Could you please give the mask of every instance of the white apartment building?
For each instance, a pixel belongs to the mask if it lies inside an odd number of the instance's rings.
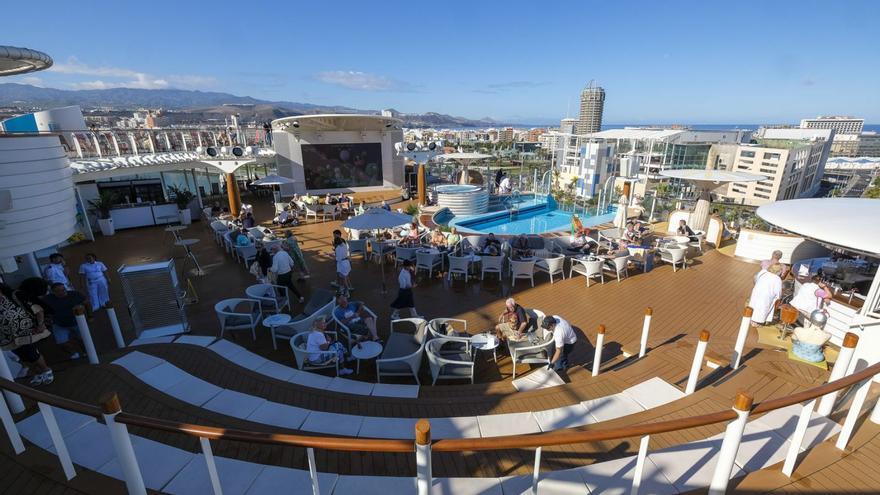
[[[560,183],[566,185],[575,181],[575,193],[579,196],[590,198],[597,194],[607,179],[616,169],[615,146],[605,140],[592,138],[588,135],[579,135],[558,133],[558,144],[555,151],[556,162]]]
[[[858,135],[863,131],[864,125],[864,119],[847,116],[819,116],[814,119],[801,119],[800,128],[805,129],[830,129],[834,130],[836,134],[851,134]]]
[[[766,176],[765,180],[748,183],[731,183],[721,197],[737,203],[757,206],[781,200],[811,197],[818,191],[828,156],[834,131],[830,129],[760,129],[756,134],[757,144],[730,146],[713,146],[712,155],[719,159],[707,164],[707,168],[720,168],[726,166],[728,170],[749,172]]]

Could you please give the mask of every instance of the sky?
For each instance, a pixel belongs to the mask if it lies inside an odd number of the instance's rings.
[[[445,1],[441,2],[359,1],[238,1],[52,2],[10,2],[4,9],[2,44],[27,47],[48,53],[56,63],[51,70],[1,80],[66,89],[122,87],[192,89],[218,91],[276,101],[291,101],[369,109],[393,108],[404,113],[437,112],[472,118],[488,117],[506,122],[553,123],[564,117],[577,117],[579,91],[593,79],[606,90],[605,123],[783,123],[820,115],[852,115],[880,124],[880,53],[876,26],[880,23],[880,1],[614,1]]]

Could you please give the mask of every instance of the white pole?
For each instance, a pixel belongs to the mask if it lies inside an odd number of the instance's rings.
[[[114,337],[117,347],[121,349],[125,347],[125,342],[121,332],[121,330],[115,310],[112,305],[112,302],[108,302],[105,306],[106,312],[110,321],[111,326]]]
[[[432,481],[431,450],[431,437],[430,424],[427,419],[421,419],[416,423],[415,430],[415,435],[416,439],[415,446],[418,495],[429,495],[431,491]]]
[[[875,405],[870,416],[870,420],[874,423],[876,424],[880,424],[880,400],[878,400],[875,404]]]
[[[532,487],[531,491],[532,495],[538,495],[538,486],[540,471],[540,465],[542,449],[541,447],[537,447],[535,453],[535,457],[533,474]]]
[[[85,315],[85,308],[82,306],[77,306],[74,310],[76,320],[82,342],[89,360],[90,364],[98,364],[99,362],[87,321]]]
[[[640,343],[639,358],[644,357],[647,351],[647,343],[648,339],[651,320],[653,311],[651,307],[646,307],[645,312],[643,326]]]
[[[726,492],[727,486],[735,464],[735,460],[753,401],[752,397],[744,392],[739,392],[734,401],[733,409],[738,418],[728,423],[716,465],[713,473],[708,492],[711,495],[722,495]]]
[[[710,333],[705,329],[700,332],[699,338],[686,387],[685,395],[690,395],[695,391],[699,377],[700,372],[708,343]]]
[[[0,394],[0,420],[2,423],[15,453],[20,454],[24,452],[25,448],[11,412],[8,406],[6,395]]]
[[[844,451],[854,430],[872,382],[872,378],[867,378],[861,382],[851,403],[836,444],[836,448]]]
[[[315,459],[314,452],[314,448],[307,448],[307,454],[309,467],[310,477],[312,485],[312,495],[320,495],[319,481],[318,479]]]
[[[637,495],[639,491],[643,474],[644,468],[650,437],[649,435],[645,435],[641,439],[637,458],[637,462],[634,471],[630,495]]]
[[[146,489],[126,425],[115,421],[115,417],[122,411],[118,396],[114,393],[102,402],[103,417],[110,433],[111,439],[117,458],[122,470],[127,489],[130,495],[146,495]]]
[[[11,409],[12,413],[22,413],[25,409],[23,402],[20,396],[11,392],[4,390],[3,394]],[[13,377],[9,366],[5,352],[0,351],[1,356],[0,357],[0,378],[15,382],[15,377]]]
[[[657,199],[657,192],[655,189],[654,194],[654,196],[652,202],[649,218],[649,223],[655,222],[654,221],[654,215],[655,207]]]
[[[731,360],[733,364],[733,369],[736,370],[740,366],[745,343],[750,326],[753,309],[750,307],[746,307],[744,311],[740,326],[735,343],[733,355]]]
[[[601,364],[602,351],[604,343],[605,331],[605,325],[599,325],[597,334],[595,351],[594,356],[592,370],[592,377],[598,376]]]
[[[858,335],[848,332],[845,336],[837,359],[832,370],[828,380],[829,383],[844,377],[847,373],[859,339]],[[827,394],[821,398],[817,411],[819,415],[827,416],[832,412],[838,393],[835,391]]]
[[[54,414],[53,407],[38,401],[38,407],[41,413],[48,432],[67,480],[73,479],[76,475],[76,473],[63,437],[61,433]]]
[[[219,476],[213,454],[209,439],[207,438],[201,437],[199,438],[206,464],[214,495],[222,495],[222,487],[220,483]]]
[[[795,431],[790,439],[790,446],[783,466],[782,471],[786,476],[791,477],[805,436],[806,431],[812,416],[812,413],[816,404],[816,399],[811,399],[803,405],[802,409]]]

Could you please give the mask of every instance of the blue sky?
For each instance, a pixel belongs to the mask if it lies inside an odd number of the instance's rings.
[[[395,2],[288,1],[284,2],[196,2],[151,0],[147,2],[12,2],[4,7],[3,43],[46,51],[57,63],[51,71],[3,79],[68,89],[114,87],[179,88],[221,91],[267,99],[343,105],[366,109],[394,108],[407,113],[433,111],[469,117],[540,123],[576,115],[578,91],[593,78],[606,89],[606,123],[759,123],[792,122],[821,114],[849,114],[880,124],[880,52],[876,36],[880,15],[880,1],[663,2],[516,2]]]

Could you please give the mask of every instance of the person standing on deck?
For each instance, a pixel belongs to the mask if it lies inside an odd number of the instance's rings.
[[[782,280],[779,275],[783,268],[778,262],[768,267],[766,271],[762,270],[757,276],[754,287],[750,295],[749,304],[753,311],[751,322],[752,328],[768,323],[773,320],[776,301],[781,297],[782,287]]]
[[[352,291],[353,287],[350,280],[349,275],[352,269],[349,257],[349,248],[347,243],[342,237],[342,232],[338,229],[333,231],[333,240],[334,256],[336,261],[337,283],[337,287],[341,290],[348,292]]]
[[[289,253],[301,275],[300,279],[310,279],[310,273],[308,269],[302,252],[297,239],[293,231],[287,231],[285,241],[287,245]]]
[[[274,244],[273,251],[272,264],[270,270],[276,274],[277,284],[286,287],[292,291],[298,299],[300,303],[304,302],[304,298],[293,283],[292,276],[292,271],[294,264],[293,260],[287,252],[283,250],[280,244]]]
[[[68,270],[63,256],[59,253],[54,253],[49,256],[50,264],[43,269],[43,278],[45,278],[49,284],[62,283],[67,290],[75,290],[69,279]]]
[[[391,317],[392,321],[401,317],[399,312],[402,308],[410,311],[410,317],[418,317],[414,304],[413,291],[414,283],[413,266],[411,260],[404,260],[398,277],[399,289],[398,294],[394,301],[390,305],[393,309]]]
[[[85,256],[85,262],[80,266],[79,271],[82,281],[83,286],[87,290],[89,302],[91,303],[91,310],[94,312],[104,307],[109,301],[109,283],[105,273],[108,270],[105,264],[97,260],[95,253],[87,253]]]

